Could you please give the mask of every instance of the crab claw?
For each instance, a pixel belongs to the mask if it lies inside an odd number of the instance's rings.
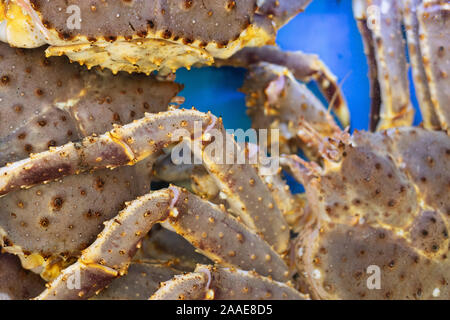
[[[304,139],[301,133],[305,123],[310,124],[320,137],[331,137],[338,134],[341,130],[329,112],[306,86],[296,81],[290,71],[283,67],[266,63],[251,65],[242,90],[246,95],[246,103],[248,107],[248,113],[252,120],[252,126],[256,129],[279,129],[282,152],[289,153],[295,153],[298,148],[302,149],[310,159],[318,156],[317,146]],[[269,130],[269,140],[272,140],[272,130]]]

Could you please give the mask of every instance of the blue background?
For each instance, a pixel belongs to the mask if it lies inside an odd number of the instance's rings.
[[[338,77],[340,82],[344,79],[342,87],[348,103],[352,118],[351,128],[361,130],[368,128],[370,107],[368,69],[361,37],[359,33],[352,13],[351,0],[314,0],[304,13],[300,14],[278,32],[277,43],[283,50],[301,50],[307,53],[316,53]],[[185,84],[185,90],[180,94],[186,98],[185,108],[193,106],[202,111],[212,111],[215,115],[223,117],[226,128],[233,129],[241,128],[246,129],[250,128],[251,124],[246,112],[244,95],[238,91],[242,84],[245,73],[245,69],[229,68],[202,68],[189,71],[181,69],[177,73],[177,81]],[[416,124],[420,123],[420,113],[416,112]],[[417,110],[417,104],[413,95],[413,102]]]

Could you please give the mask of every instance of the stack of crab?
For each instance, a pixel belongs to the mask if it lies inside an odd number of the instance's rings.
[[[354,0],[354,11],[366,44],[372,83],[372,132],[356,132],[351,136],[346,129],[351,121],[347,105],[334,75],[316,56],[299,52],[283,52],[274,45],[276,31],[312,1],[308,0],[182,1],[69,1],[71,8],[83,18],[78,29],[71,28],[67,21],[68,1],[2,0],[0,8],[0,58],[0,298],[17,299],[378,299],[450,298],[449,284],[450,158],[448,76],[448,2],[435,0]],[[248,71],[243,88],[254,129],[278,129],[282,156],[278,159],[282,167],[305,187],[305,194],[292,194],[280,170],[268,174],[255,159],[255,145],[238,143],[226,132],[221,119],[209,113],[178,108],[184,98],[177,96],[184,86],[174,82],[176,68],[209,65],[246,67]],[[406,58],[403,53],[402,20],[407,27],[407,35],[424,125],[412,128],[413,111],[408,91]],[[247,161],[217,161],[217,151],[239,150]],[[369,268],[378,268],[382,276],[381,288],[368,286]],[[381,24],[368,29],[367,8],[379,8]],[[328,109],[303,83],[315,81],[329,105]],[[181,149],[184,157],[197,157],[193,164],[175,164],[171,156]],[[308,160],[296,156],[301,149]],[[270,135],[269,146],[278,138]],[[71,65],[63,54],[77,63]]]

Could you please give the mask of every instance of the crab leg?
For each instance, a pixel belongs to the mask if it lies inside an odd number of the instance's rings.
[[[289,186],[283,177],[282,167],[278,168],[276,173],[268,175],[261,170],[261,166],[257,166],[259,176],[266,185],[285,220],[294,232],[298,226],[298,222],[304,212],[305,202],[302,194],[294,195],[291,191]],[[258,146],[254,145],[250,148],[258,149]],[[280,166],[282,163],[283,157],[280,157]],[[253,144],[249,143],[247,144],[250,146]]]
[[[140,206],[140,200],[134,201],[114,219],[107,221],[103,230],[98,236],[96,241],[84,251],[76,263],[65,269],[61,273],[56,279],[47,285],[47,289],[35,299],[87,299],[103,288],[121,274],[125,273],[131,260],[137,250],[136,246],[156,222],[160,221],[168,216],[167,210],[170,204],[171,196],[168,191],[158,191],[148,195],[145,202],[146,206]],[[136,229],[138,230],[129,230],[129,228]],[[74,283],[75,279],[79,283]]]
[[[374,54],[374,57],[368,55],[369,67],[377,67],[377,72],[371,70],[371,78],[377,75],[377,80],[379,84],[381,97],[371,97],[377,101],[381,101],[379,120],[377,124],[377,130],[381,130],[392,127],[407,126],[412,125],[414,113],[409,96],[409,85],[407,75],[407,63],[404,48],[404,41],[401,28],[402,19],[401,10],[397,1],[383,0],[354,0],[353,5],[355,18],[360,22],[359,24],[365,45],[367,54]],[[373,121],[376,122],[376,115],[372,115]],[[372,87],[372,93],[376,93],[376,89]],[[377,112],[375,105],[372,111]],[[368,22],[370,27],[366,28]]]
[[[35,298],[37,300],[71,300],[86,299],[94,295],[107,285],[119,275],[116,270],[103,266],[95,264],[91,265],[87,265],[79,261],[62,271],[62,273],[53,281],[49,284],[47,284],[47,289],[43,291],[40,295]],[[78,286],[77,287],[77,282],[82,285]]]
[[[56,299],[81,297],[87,298],[103,287],[117,276],[125,273],[132,258],[135,254],[137,246],[155,223],[168,223],[170,227],[199,249],[205,255],[217,263],[225,266],[236,267],[249,270],[254,270],[262,275],[270,276],[279,281],[286,281],[289,275],[288,268],[279,255],[274,252],[267,243],[236,220],[212,204],[176,187],[151,193],[132,202],[114,219],[107,222],[105,228],[99,235],[96,241],[84,251],[77,263],[66,269],[50,284],[48,289],[41,294],[38,299],[52,298]],[[78,271],[83,284],[77,288],[67,289],[67,279]]]
[[[211,123],[211,116],[197,111],[174,110],[157,114],[147,114],[146,117],[122,127],[117,126],[115,129],[100,136],[87,137],[82,142],[71,143],[43,152],[0,169],[1,180],[0,185],[0,196],[16,189],[30,187],[37,184],[70,175],[95,169],[110,168],[126,165],[131,165],[148,157],[154,157],[159,155],[163,148],[175,143],[172,138],[172,131],[179,129],[194,133],[195,125],[199,125],[199,132]]]
[[[307,122],[317,130],[321,136],[328,137],[340,132],[340,129],[332,117],[318,99],[302,84],[297,82],[289,71],[283,67],[263,63],[251,67],[242,90],[246,93],[247,99],[248,112],[252,120],[253,127],[257,129],[263,129],[274,128],[279,129],[282,143],[281,145],[283,153],[295,153],[299,147],[306,152],[309,157],[313,158],[317,156],[317,150],[312,146],[308,145],[308,141],[303,138],[302,131],[302,123]]]
[[[212,202],[218,204],[222,204],[229,207],[228,203],[221,198],[224,194],[220,194],[220,190],[216,183],[215,179],[207,172],[203,166],[199,165],[176,165],[172,163],[169,156],[162,161],[155,164],[155,176],[167,182],[174,183],[180,186],[185,186],[195,194],[207,199]],[[280,210],[285,220],[290,226],[294,226],[302,214],[304,202],[300,196],[296,196],[291,193],[289,187],[282,177],[281,172],[271,175],[261,175],[261,171],[258,167],[258,173],[261,179],[267,186],[277,206]]]
[[[422,2],[422,0],[403,0],[403,13],[406,30],[409,53],[411,62],[415,88],[425,128],[433,130],[440,128],[440,123],[432,102],[431,97],[430,89],[425,69],[421,46],[420,42],[419,25],[417,14],[417,8]]]
[[[207,172],[203,166],[199,165],[176,165],[171,162],[169,157],[155,164],[155,175],[164,181],[177,184],[177,185],[186,187],[194,193],[216,204],[222,204],[229,208],[228,203],[221,198],[220,190],[216,183],[215,179]],[[258,173],[261,180],[265,183],[282,215],[291,228],[296,225],[299,218],[302,214],[304,205],[304,201],[301,196],[297,196],[292,194],[289,187],[282,177],[281,172],[271,175],[262,175],[258,167]]]
[[[137,261],[131,263],[127,271],[127,274],[119,278],[113,280],[111,284],[101,291],[99,295],[93,297],[94,300],[142,300],[146,299],[158,290],[161,282],[167,281],[176,275],[182,273],[182,272],[161,264],[144,261]]]
[[[207,286],[209,282],[208,273],[194,272],[186,274],[175,276],[174,278],[165,282],[161,283],[161,288],[156,291],[150,298],[152,300],[200,300],[205,299],[207,292]]]
[[[198,265],[195,272],[183,275],[176,276],[172,279],[162,284],[160,289],[149,299],[154,300],[248,300],[278,300],[282,299],[293,300],[306,300],[310,297],[300,293],[286,284],[274,281],[268,278],[259,276],[256,273],[233,269],[223,268],[207,265]]]
[[[79,143],[71,143],[34,156],[0,169],[0,175],[3,179],[0,188],[0,194],[5,194],[15,189],[27,187],[64,176],[90,170],[115,167],[134,164],[146,158],[151,158],[160,154],[163,148],[169,147],[180,141],[173,137],[173,132],[178,129],[195,137],[196,125],[202,139],[201,132],[205,131],[204,137],[215,128],[222,137],[227,137],[221,121],[217,121],[213,116],[195,111],[176,110],[163,113],[148,115],[144,118],[131,124],[117,128],[99,137],[89,137]],[[207,152],[202,152],[204,165],[215,179],[217,184],[228,198],[228,202],[234,211],[252,229],[264,235],[266,240],[275,247],[277,252],[282,253],[287,251],[289,236],[288,226],[281,215],[264,183],[260,180],[256,170],[250,165],[239,165],[234,158],[233,164],[221,164]],[[262,197],[257,194],[268,194],[268,197]],[[234,140],[230,137],[223,142]]]
[[[310,54],[306,54],[300,51],[290,52],[283,51],[279,48],[275,46],[265,46],[258,48],[245,48],[240,51],[227,60],[217,60],[215,64],[218,66],[232,66],[248,68],[249,66],[263,62],[286,67],[298,80],[305,82],[316,81],[320,90],[329,104],[331,109],[335,112],[343,127],[350,126],[350,113],[344,96],[336,77],[320,59],[317,55]]]
[[[303,211],[305,206],[305,201],[301,195],[296,195],[292,194],[289,186],[286,182],[281,175],[281,172],[275,175],[270,175],[262,177],[272,195],[273,198],[277,206],[281,212],[284,218],[288,224],[291,228],[295,228],[298,224],[299,219],[303,215]],[[279,170],[281,171],[281,167]]]
[[[180,197],[175,205],[179,209],[180,216],[178,220],[171,221],[172,227],[208,257],[216,263],[226,266],[234,266],[246,270],[254,270],[260,274],[266,276],[270,275],[275,279],[285,282],[288,277],[286,266],[283,261],[267,243],[261,240],[259,236],[244,226],[222,209],[189,193],[182,191]],[[194,225],[196,226],[196,230],[189,230]],[[197,218],[204,211],[203,217]],[[209,232],[201,232],[201,230],[209,230]],[[204,227],[199,226],[204,223]]]
[[[35,296],[45,288],[45,282],[37,275],[23,269],[18,258],[10,254],[0,253],[0,300],[18,300],[29,299]]]
[[[357,16],[356,23],[363,40],[364,50],[369,68],[369,72],[368,76],[370,83],[370,94],[371,102],[369,118],[369,130],[376,131],[380,118],[380,112],[382,103],[381,96],[381,91],[380,84],[378,80],[378,74],[377,63],[374,44],[371,40],[372,38],[372,32],[368,25],[368,21],[361,11],[361,16]],[[354,0],[354,12],[358,13],[361,8],[362,1],[358,1]],[[368,10],[365,6],[363,10]]]
[[[214,139],[218,142],[217,149],[226,150],[227,156],[233,154],[234,158],[223,161],[217,161],[216,155],[209,152],[205,149],[201,151],[202,163],[208,172],[214,179],[221,192],[220,195],[227,203],[231,212],[238,217],[251,229],[256,232],[271,245],[273,246],[275,251],[282,254],[287,252],[289,244],[289,228],[274,200],[267,186],[260,177],[256,168],[252,165],[248,163],[239,164],[237,153],[244,152],[240,145],[237,144],[232,136],[226,132],[220,120],[217,129],[216,134],[224,139]],[[191,150],[195,154],[196,150]],[[189,144],[192,148],[193,143]]]
[[[420,43],[426,75],[429,83],[431,98],[443,129],[448,130],[450,121],[450,94],[448,89],[450,86],[449,72],[450,74],[450,62],[448,57],[449,45],[449,28],[448,17],[450,9],[449,1],[425,0],[417,7],[417,16],[419,21]]]

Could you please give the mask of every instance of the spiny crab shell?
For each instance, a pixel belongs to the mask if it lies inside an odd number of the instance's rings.
[[[46,58],[42,49],[27,50],[10,48],[7,44],[0,44],[0,166],[26,158],[32,155],[95,133],[102,133],[122,123],[128,123],[143,116],[147,112],[163,111],[182,88],[179,84],[167,81],[160,82],[153,78],[140,75],[119,74],[115,76],[108,71],[89,71],[79,65],[70,65],[65,57]],[[4,250],[19,256],[25,268],[41,273],[44,278],[50,279],[59,272],[59,261],[74,259],[91,242],[102,228],[102,223],[116,214],[123,204],[148,190],[150,170],[144,164],[138,167],[127,167],[112,171],[106,170],[69,177],[31,189],[19,191],[8,195],[0,201],[0,242]]]
[[[324,141],[328,149],[339,150],[333,159],[326,157],[323,168],[308,162],[289,163],[293,173],[305,184],[309,213],[295,248],[296,260],[304,286],[318,299],[449,299],[450,264],[449,255],[450,243],[448,235],[450,219],[450,139],[444,132],[428,131],[420,128],[404,127],[375,133],[357,132],[349,139],[336,139],[330,143]],[[372,290],[368,284],[371,266],[380,269],[381,286]]]
[[[47,44],[52,45],[46,50],[49,56],[66,54],[72,60],[85,64],[89,67],[98,65],[110,69],[114,72],[121,71],[150,73],[155,70],[165,73],[170,73],[181,67],[190,68],[193,64],[211,65],[215,58],[227,58],[240,49],[247,46],[260,46],[274,43],[276,32],[280,27],[309,4],[310,0],[283,1],[267,0],[218,0],[206,2],[195,0],[169,0],[147,1],[143,0],[123,1],[72,1],[56,0],[51,2],[44,0],[2,0],[0,4],[0,39],[14,46],[25,47],[35,47]],[[70,8],[74,8],[79,15],[71,21]],[[80,25],[75,29],[70,25],[70,21]]]

